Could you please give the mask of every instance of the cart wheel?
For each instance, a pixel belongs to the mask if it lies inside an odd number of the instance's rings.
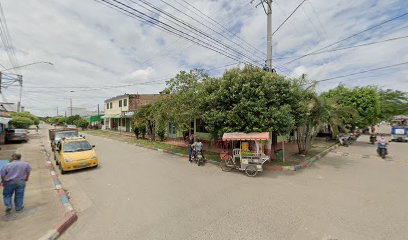
[[[220,166],[222,170],[223,171],[228,172],[232,171],[232,168],[227,166],[225,161],[221,160],[220,165]]]
[[[245,172],[247,176],[251,177],[255,177],[257,174],[257,170],[256,166],[252,165],[250,165],[246,167]]]

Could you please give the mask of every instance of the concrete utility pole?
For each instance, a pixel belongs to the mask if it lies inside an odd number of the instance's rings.
[[[19,100],[17,110],[19,112],[21,112],[21,104],[22,96],[23,80],[23,76],[21,75],[16,75],[18,76],[18,80],[20,84]]]
[[[99,104],[97,106],[97,115],[99,116],[100,115]]]
[[[70,116],[72,116],[72,98],[70,98]]]
[[[2,92],[2,73],[0,70],[0,95]]]
[[[270,72],[271,70],[272,72],[272,0],[267,0],[267,5],[266,3],[267,11],[267,66]]]
[[[58,107],[57,105],[56,111],[57,115],[55,116],[59,116],[59,112]]]

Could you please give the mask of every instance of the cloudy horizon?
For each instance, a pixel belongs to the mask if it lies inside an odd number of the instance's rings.
[[[102,106],[104,100],[125,93],[157,93],[165,87],[165,81],[180,71],[198,67],[208,69],[211,75],[218,76],[230,67],[243,66],[239,62],[148,25],[114,10],[96,1],[65,0],[61,1],[41,0],[10,1],[5,0],[2,5],[19,64],[43,61],[51,62],[55,65],[39,64],[19,69],[24,83],[22,103],[26,110],[41,116],[55,116],[57,106],[61,111],[69,106],[69,99],[73,98],[73,106],[96,110],[97,104]],[[298,57],[326,46],[370,27],[408,12],[408,0],[365,0],[343,3],[344,1],[307,0],[273,37],[273,49],[274,65],[278,72],[289,77],[297,77],[305,73],[310,80],[321,80],[401,63],[408,61],[408,38],[309,56],[290,62]],[[240,42],[241,48],[260,62],[265,58],[266,46],[266,16],[261,6],[256,7],[247,0],[225,1],[173,0],[169,1],[151,0],[152,4],[215,36],[205,26],[216,28],[217,24],[197,12],[197,8],[231,32],[223,32],[232,38],[224,43]],[[351,87],[373,85],[381,87],[408,91],[408,64],[319,83],[318,90],[323,91],[334,87],[341,83]],[[340,48],[408,36],[408,14],[400,18],[335,45],[331,48]],[[275,0],[273,6],[273,27],[274,31],[302,0]],[[8,101],[18,102],[19,88],[12,86],[2,90]],[[3,47],[0,62],[6,68],[12,67]],[[164,21],[166,17],[158,13],[154,16]],[[136,8],[140,8],[131,1],[122,0]],[[195,16],[196,22],[187,16]],[[186,15],[181,14],[177,9],[182,10]],[[185,1],[196,7],[188,6]]]

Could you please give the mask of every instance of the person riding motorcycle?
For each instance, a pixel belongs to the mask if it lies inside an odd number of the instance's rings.
[[[380,156],[381,154],[381,150],[384,149],[385,153],[386,156],[388,153],[387,148],[387,144],[388,144],[384,136],[382,135],[378,141],[377,148],[377,152]]]
[[[197,140],[193,145],[192,143],[193,154],[194,158],[197,158],[199,153],[200,155],[201,153],[202,158],[205,159],[205,157],[203,153],[203,145],[201,141],[199,140],[201,139],[197,139]]]

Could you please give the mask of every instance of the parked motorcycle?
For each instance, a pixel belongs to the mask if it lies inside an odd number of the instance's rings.
[[[350,137],[342,136],[339,135],[338,138],[338,140],[341,146],[348,147],[350,145],[349,138]]]

